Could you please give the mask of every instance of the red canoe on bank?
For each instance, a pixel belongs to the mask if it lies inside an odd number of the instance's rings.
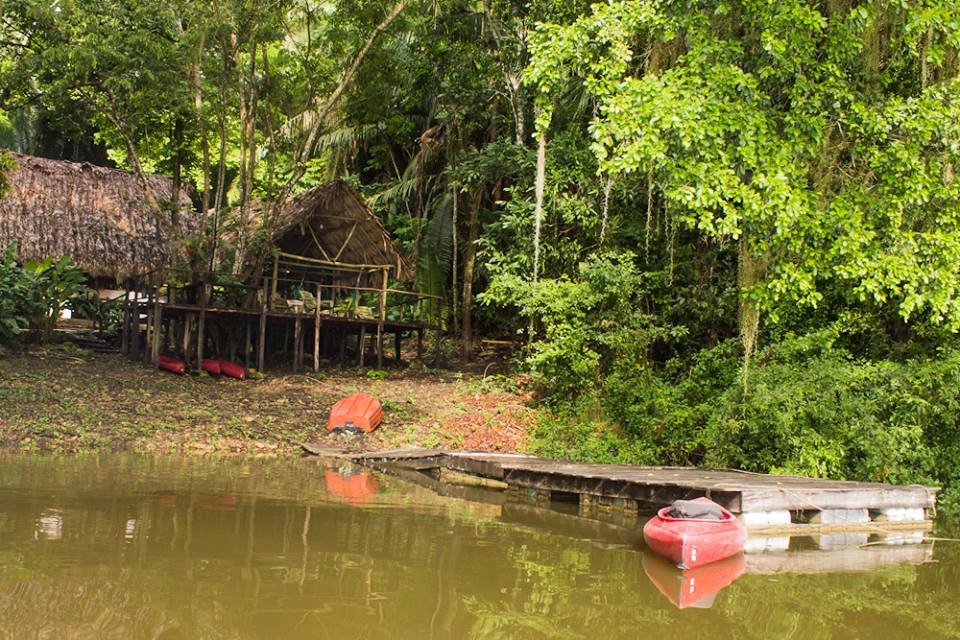
[[[245,380],[246,375],[246,371],[243,366],[224,359],[220,359],[216,361],[219,367],[220,373],[225,376],[243,380]]]
[[[211,375],[216,376],[221,374],[221,368],[218,360],[204,359],[200,364],[200,368],[204,371]]]
[[[180,375],[184,375],[186,370],[186,363],[175,358],[159,355],[157,366],[161,369]]]
[[[683,569],[691,569],[732,556],[742,551],[747,537],[746,528],[730,512],[706,498],[699,498],[690,501],[678,500],[672,506],[663,508],[644,525],[643,532],[644,538],[650,549]]]
[[[369,433],[379,426],[383,418],[383,411],[378,399],[364,393],[358,392],[340,400],[332,407],[326,428],[331,431],[337,429]]]

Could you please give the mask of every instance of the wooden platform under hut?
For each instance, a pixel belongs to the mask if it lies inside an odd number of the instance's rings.
[[[257,203],[243,211],[235,211],[224,237],[238,255],[232,272],[187,273],[169,270],[145,275],[147,304],[126,310],[124,349],[155,361],[162,354],[175,355],[190,364],[212,356],[263,369],[279,366],[301,371],[311,356],[313,369],[318,371],[322,357],[335,357],[343,364],[349,354],[360,367],[373,355],[378,368],[388,359],[387,346],[392,337],[392,360],[400,362],[403,337],[417,336],[417,359],[422,358],[425,331],[435,330],[439,342],[439,328],[427,318],[436,312],[437,299],[408,289],[413,271],[381,223],[357,192],[340,180],[300,193],[274,212],[266,203]]]

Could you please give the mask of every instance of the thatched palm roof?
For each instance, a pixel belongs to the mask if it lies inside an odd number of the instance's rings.
[[[308,190],[291,197],[276,215],[272,225],[271,244],[283,252],[334,263],[392,268],[394,277],[400,280],[409,280],[414,275],[410,264],[400,253],[380,220],[369,207],[360,194],[344,182],[338,180]],[[263,202],[254,207],[251,218],[256,219],[262,212]]]
[[[154,214],[136,177],[128,172],[87,164],[41,158],[13,153],[19,167],[10,174],[11,192],[0,200],[0,248],[14,240],[18,241],[18,260],[30,260],[69,255],[73,262],[93,277],[111,277],[117,280],[153,269],[171,265],[173,235],[197,230],[197,215],[193,211],[189,196],[182,189],[179,195],[180,228],[175,234]],[[148,176],[148,182],[157,199],[163,204],[171,200],[172,180],[158,176]]]

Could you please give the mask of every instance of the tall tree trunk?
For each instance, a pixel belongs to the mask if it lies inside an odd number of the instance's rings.
[[[452,312],[451,316],[453,327],[453,335],[456,335],[458,328],[459,321],[458,306],[458,286],[459,246],[458,237],[459,215],[459,195],[456,185],[452,189],[452,221],[451,228],[452,254],[451,277],[451,296]]]
[[[200,70],[205,44],[206,31],[201,30],[199,40],[195,54],[196,58],[187,62],[186,74],[193,93],[193,104],[194,114],[197,124],[201,146],[203,183],[201,198],[201,220],[205,220],[210,204],[210,174],[211,170],[210,161],[209,143],[203,113],[203,96]],[[176,25],[182,37],[186,33],[182,21],[177,21]]]
[[[231,68],[233,42],[236,36],[232,31],[228,39],[223,39],[221,43],[222,48],[222,60],[223,66],[219,84],[219,106],[218,117],[219,139],[218,169],[213,211],[214,219],[211,251],[209,265],[209,270],[213,271],[216,266],[216,258],[219,240],[219,220],[226,190],[226,150],[227,126],[226,122],[227,112],[227,78]],[[242,235],[246,230],[241,230]]]
[[[744,351],[744,355],[742,371],[742,383],[745,396],[749,391],[748,379],[751,360],[756,351],[760,317],[760,312],[755,303],[748,300],[746,296],[750,289],[759,282],[765,270],[768,260],[764,257],[757,257],[751,253],[745,233],[739,241],[738,258],[738,284],[740,296],[739,321],[740,336]]]
[[[545,129],[541,129],[538,133],[538,140],[536,174],[535,189],[534,230],[534,236],[533,240],[534,250],[533,281],[538,282],[540,261],[540,242],[545,184],[545,173],[547,138]]]
[[[183,149],[184,139],[184,125],[183,120],[178,114],[174,124],[172,137],[174,148],[171,158],[172,162],[171,222],[174,227],[179,227],[179,196],[182,180]]]
[[[296,166],[276,197],[267,209],[268,225],[272,225],[280,209],[306,171],[306,161],[312,153],[326,118],[336,105],[353,78],[369,51],[380,36],[403,11],[410,0],[401,0],[394,7],[374,29],[370,34],[355,58],[345,72],[340,82],[323,104],[315,112],[314,123],[301,146],[295,153]]]
[[[303,146],[300,151],[298,160],[302,162],[306,160],[312,152],[326,117],[332,110],[347,87],[372,46],[379,37],[400,14],[406,6],[408,0],[400,0],[391,11],[374,29],[368,37],[355,59],[347,69],[341,81],[318,111],[314,120],[314,125],[309,133]]]
[[[247,242],[248,218],[250,198],[255,167],[256,141],[256,117],[257,95],[255,75],[256,73],[257,45],[254,41],[251,46],[250,59],[250,64],[246,81],[242,83],[243,90],[240,101],[241,139],[240,150],[240,225],[242,232],[239,237],[238,250],[239,257],[245,255]],[[235,64],[236,68],[240,70],[239,49],[235,53],[236,57]]]
[[[482,198],[482,190],[478,190],[471,199],[467,242],[465,246],[464,257],[462,320],[462,349],[464,362],[470,361],[472,354],[472,321],[473,299],[472,287],[474,279],[476,252],[476,245],[479,235],[479,215]]]
[[[134,174],[144,193],[148,206],[158,222],[172,237],[176,237],[176,229],[172,228],[169,217],[165,212],[148,181],[133,140],[121,120],[116,114],[113,104],[115,104],[113,95],[108,92],[111,102],[111,107],[105,114],[124,141],[129,161],[133,168]]]

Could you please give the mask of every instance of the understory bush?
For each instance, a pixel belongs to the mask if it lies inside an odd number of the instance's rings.
[[[85,293],[88,289],[85,284],[86,277],[82,271],[72,264],[68,256],[56,261],[50,259],[20,263],[15,258],[17,244],[13,242],[6,247],[0,261],[0,341],[8,342],[28,336],[44,342],[48,339],[63,308],[73,296]]]
[[[745,391],[741,376],[738,342],[725,341],[682,362],[678,360],[659,367],[628,361],[618,364],[588,400],[569,402],[551,412],[534,434],[534,449],[539,453],[584,460],[671,465],[698,465],[770,473],[882,482],[940,484],[944,489],[939,503],[946,511],[960,510],[960,347],[947,344],[931,355],[906,359],[860,360],[835,344],[835,335],[824,333],[789,338],[758,353]]]

